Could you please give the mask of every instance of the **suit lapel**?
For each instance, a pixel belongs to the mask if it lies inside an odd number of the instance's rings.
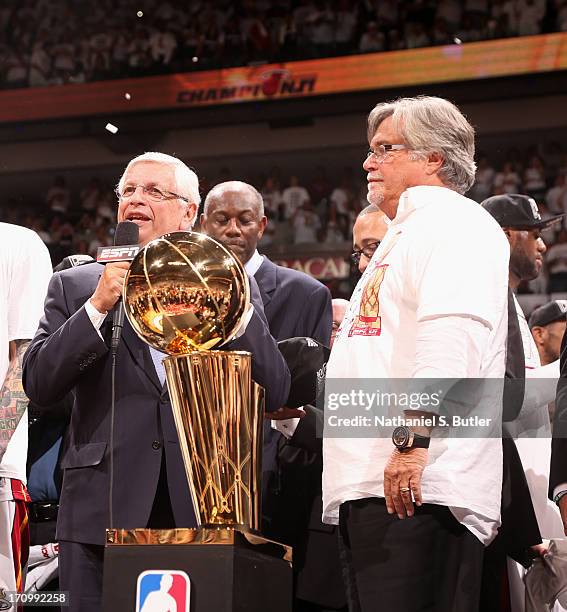
[[[254,276],[258,284],[264,308],[269,304],[272,299],[277,283],[276,275],[277,271],[277,266],[267,258],[264,255],[264,261]]]
[[[124,320],[124,325],[121,338],[135,363],[140,367],[155,387],[162,393],[163,389],[156,372],[154,364],[150,353],[149,346],[139,338],[131,326],[126,316]]]

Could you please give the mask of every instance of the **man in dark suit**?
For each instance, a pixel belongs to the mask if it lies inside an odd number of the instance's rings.
[[[129,263],[121,262],[104,266],[94,263],[57,273],[50,283],[43,319],[25,358],[24,385],[31,399],[39,405],[49,405],[73,389],[75,397],[62,465],[64,472],[57,531],[60,547],[60,588],[70,591],[70,611],[100,611],[105,528],[115,526],[123,528],[148,527],[154,528],[191,527],[196,524],[161,362],[163,355],[146,345],[126,322],[116,356],[115,413],[111,420],[112,386],[112,363],[109,339],[112,316],[106,317],[119,299]],[[200,196],[196,175],[178,159],[158,153],[148,153],[131,160],[118,185],[118,221],[131,220],[139,225],[139,243],[144,245],[164,233],[192,228]],[[253,351],[253,378],[266,388],[267,409],[272,410],[284,403],[289,391],[289,371],[268,330],[257,288],[252,280],[253,311],[243,336],[230,344],[230,348]],[[110,453],[113,457],[113,471],[110,475]]]
[[[263,531],[271,537],[290,543],[294,548],[294,570],[296,581],[294,610],[340,609],[345,603],[340,576],[335,528],[321,523],[321,459],[304,449],[294,448],[267,421],[264,434],[263,475],[264,518]],[[277,265],[258,254],[257,245],[267,225],[262,197],[253,186],[239,181],[232,181],[215,185],[206,197],[201,223],[203,231],[233,249],[248,271],[258,283],[271,333],[277,341],[297,337],[310,337],[325,345],[329,345],[332,326],[331,296],[327,288],[306,274]],[[285,408],[281,409],[276,416],[281,418],[304,416],[301,410]]]

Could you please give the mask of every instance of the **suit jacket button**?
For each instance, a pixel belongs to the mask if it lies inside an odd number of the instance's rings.
[[[152,442],[152,448],[155,450],[159,450],[161,448],[161,444],[158,440]]]

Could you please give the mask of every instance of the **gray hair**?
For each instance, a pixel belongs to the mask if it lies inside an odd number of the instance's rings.
[[[466,192],[474,183],[476,167],[474,160],[475,147],[474,142],[474,129],[455,105],[443,98],[426,96],[420,96],[412,98],[400,98],[394,101],[377,104],[370,113],[368,119],[368,140],[371,141],[381,123],[387,118],[392,116],[394,127],[401,135],[413,154],[415,159],[436,152],[443,156],[443,163],[438,172],[439,178],[450,188],[462,194]]]
[[[227,181],[218,184],[212,187],[205,198],[203,214],[206,218],[208,214],[208,209],[212,200],[219,199],[227,192],[248,192],[253,197],[258,208],[260,218],[264,216],[264,207],[263,198],[256,188],[249,184],[241,181]]]
[[[199,192],[199,182],[196,173],[178,158],[165,154],[157,152],[147,152],[132,159],[126,167],[118,183],[118,190],[121,191],[123,187],[126,175],[132,166],[140,162],[155,162],[171,166],[174,170],[176,185],[176,191],[181,195],[189,199],[189,203],[194,203],[198,206],[201,200]],[[188,203],[183,200],[180,200],[186,207]]]

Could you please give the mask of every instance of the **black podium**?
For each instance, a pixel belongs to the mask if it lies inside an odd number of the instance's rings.
[[[229,528],[214,529],[130,530],[108,530],[104,566],[103,593],[103,612],[134,611],[159,608],[150,606],[150,598],[174,598],[179,612],[290,612],[292,605],[292,585],[291,548],[250,533],[242,532]]]

